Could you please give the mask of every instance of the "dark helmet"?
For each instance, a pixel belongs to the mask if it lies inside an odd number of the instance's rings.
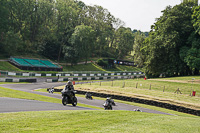
[[[70,86],[73,85],[71,81],[68,81],[66,85]]]

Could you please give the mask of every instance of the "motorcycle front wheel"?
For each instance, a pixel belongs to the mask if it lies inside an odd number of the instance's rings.
[[[73,106],[76,106],[77,104],[77,99],[78,98],[74,97],[72,103]]]
[[[68,101],[67,97],[64,96],[62,99],[62,103],[65,107],[67,104],[67,99]]]

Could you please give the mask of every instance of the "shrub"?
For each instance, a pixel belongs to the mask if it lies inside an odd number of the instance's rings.
[[[99,66],[107,67],[108,65],[108,61],[104,61],[103,59],[99,59],[98,58],[97,63]]]

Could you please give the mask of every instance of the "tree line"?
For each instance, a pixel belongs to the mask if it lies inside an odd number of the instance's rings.
[[[158,77],[161,73],[167,76],[182,75],[186,75],[199,74],[200,64],[200,7],[197,0],[186,0],[182,3],[173,7],[167,6],[165,10],[162,11],[162,14],[151,27],[151,31],[149,33],[145,33],[125,27],[124,22],[119,19],[114,17],[108,10],[98,5],[90,6],[84,4],[83,2],[75,0],[0,0],[0,52],[7,56],[29,54],[38,54],[57,61],[64,60],[73,64],[75,64],[84,59],[86,63],[88,59],[92,57],[106,57],[118,59],[122,59],[128,55],[132,55],[132,60],[136,63],[138,67],[143,67],[147,76]]]
[[[148,77],[157,77],[161,74],[168,76],[186,75],[190,75],[199,74],[200,66],[200,7],[197,0],[193,1],[185,1],[182,3],[173,7],[169,6],[161,12],[163,13],[161,17],[156,19],[156,22],[151,26],[151,30],[148,37],[146,39],[143,35],[139,34],[135,37],[135,42],[134,46],[136,57],[135,58],[139,65],[143,65],[145,72]]]
[[[119,19],[114,17],[108,10],[100,6],[86,6],[83,2],[75,0],[1,0],[0,7],[0,32],[1,36],[0,43],[0,52],[7,56],[27,54],[38,54],[54,60],[65,60],[74,64],[83,59],[87,62],[89,57],[103,57],[122,58],[127,55],[133,50],[134,32],[129,28],[124,27],[124,22]]]

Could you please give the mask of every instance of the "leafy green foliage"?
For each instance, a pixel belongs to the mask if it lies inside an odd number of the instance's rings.
[[[97,62],[98,65],[101,66],[107,67],[108,66],[108,62],[103,60],[104,59],[98,59]]]
[[[144,36],[146,35],[140,32],[135,32],[134,42],[133,49],[134,60],[135,64],[137,64],[138,67],[143,67],[144,63],[145,63],[146,55],[144,48],[145,46],[144,42],[146,37]]]
[[[158,76],[162,73],[166,75],[171,76],[175,75],[179,73],[183,75],[191,74],[195,68],[196,69],[199,70],[199,64],[195,62],[199,61],[198,50],[194,46],[198,46],[199,40],[198,41],[199,36],[194,35],[194,28],[192,22],[192,17],[193,12],[192,7],[195,7],[196,4],[192,2],[185,2],[177,6],[172,7],[168,6],[163,12],[163,14],[152,27],[152,31],[149,33],[149,37],[145,41],[145,46],[143,47],[147,56],[145,65],[147,75]]]
[[[129,54],[132,49],[133,41],[133,35],[129,29],[123,27],[123,22],[115,17],[106,9],[100,6],[86,6],[82,1],[66,0],[41,0],[37,1],[33,0],[1,0],[1,4],[0,19],[2,20],[0,23],[0,47],[1,53],[5,54],[8,56],[23,55],[27,53],[38,54],[57,61],[64,60],[72,64],[76,64],[79,60],[83,60],[87,61],[89,57],[119,57],[121,58]]]

